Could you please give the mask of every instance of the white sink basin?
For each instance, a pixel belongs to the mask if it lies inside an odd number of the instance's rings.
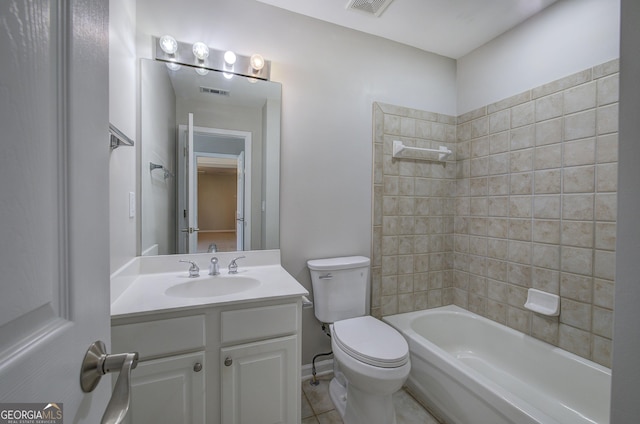
[[[239,276],[213,276],[205,278],[200,278],[174,285],[165,290],[165,294],[172,297],[187,298],[194,298],[224,296],[249,290],[257,287],[261,285],[260,281],[251,277]]]

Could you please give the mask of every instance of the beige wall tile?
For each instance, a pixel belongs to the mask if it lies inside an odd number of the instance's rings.
[[[566,166],[590,165],[595,163],[595,138],[586,138],[562,144],[563,146],[563,165]]]
[[[610,368],[612,367],[612,341],[609,339],[597,336],[593,336],[592,357],[593,361]]]
[[[560,324],[559,329],[559,347],[583,357],[589,357],[590,351],[590,333],[568,325]]]
[[[577,113],[570,115],[566,115],[564,118],[564,140],[569,141],[584,138],[596,136],[596,114],[595,110],[588,110],[586,111]]]
[[[563,193],[590,193],[594,192],[595,182],[595,166],[584,166],[582,167],[571,167],[563,169]]]
[[[569,194],[562,197],[563,202],[562,211],[562,218],[569,220],[594,220],[594,196],[591,194]]]
[[[564,93],[564,114],[568,114],[577,112],[596,107],[596,82],[592,81],[567,90]]]
[[[563,112],[563,93],[561,92],[539,98],[535,102],[535,116],[536,122],[538,122],[562,116]]]
[[[597,154],[596,159],[597,163],[614,162],[618,161],[618,133],[599,136],[596,138]]]
[[[538,196],[534,196],[534,217],[542,219],[560,219],[561,203],[561,199],[560,195],[552,195],[540,196],[536,195]]]
[[[516,128],[535,123],[535,101],[531,101],[513,107],[511,110],[511,127]]]
[[[535,146],[536,134],[536,127],[533,125],[526,126],[511,130],[510,135],[510,149],[515,150],[527,148]]]
[[[593,247],[594,235],[594,225],[593,221],[589,221],[585,222],[581,221],[562,221],[562,244],[566,246],[583,247]]]
[[[618,171],[618,167],[617,163],[606,163],[597,165],[596,170],[596,190],[599,192],[613,192],[617,191]]]
[[[599,106],[606,105],[611,103],[618,102],[619,98],[619,76],[620,75],[616,74],[603,78],[597,80],[597,102]]]
[[[595,222],[595,248],[603,250],[615,250],[616,238],[616,223]]]
[[[534,176],[534,180],[535,188],[534,192],[537,194],[552,194],[561,193],[562,187],[562,173],[560,169],[549,169],[547,170],[535,171]]]
[[[524,172],[526,173],[510,174],[510,194],[515,195],[521,195],[532,194],[533,176],[531,172]]]
[[[578,302],[568,299],[563,299],[561,309],[560,322],[583,330],[590,331],[592,318],[591,313],[591,306],[586,303]]]
[[[595,307],[593,309],[593,319],[592,326],[594,334],[611,339],[613,336],[613,311],[606,309]]]
[[[561,249],[561,270],[566,272],[584,275],[592,275],[593,269],[593,251],[590,249],[569,247],[563,246]]]
[[[509,151],[510,143],[510,131],[505,131],[500,133],[494,134],[489,135],[490,149],[490,153],[492,154],[505,152]]]
[[[537,314],[533,314],[531,323],[532,327],[531,332],[532,336],[551,344],[557,345],[559,336],[559,326],[557,317],[548,317]]]
[[[594,268],[593,275],[598,278],[615,281],[615,252],[607,251],[595,250],[594,259]]]
[[[507,153],[503,153],[501,154],[493,154],[489,157],[488,162],[488,174],[490,175],[505,174],[509,172],[510,168],[510,164],[509,159],[510,155]]]
[[[560,269],[560,246],[556,245],[540,244],[534,243],[533,246],[532,262],[533,266],[549,269],[556,270]]]
[[[539,220],[537,219],[533,221],[532,228],[532,241],[537,242],[555,244],[560,244],[560,221],[556,220]]]
[[[540,290],[555,294],[560,294],[560,272],[555,270],[547,269],[543,268],[533,267],[532,270],[532,287]]]
[[[546,169],[559,168],[562,166],[562,144],[554,144],[552,145],[544,146],[535,148],[534,157],[534,169],[538,170],[542,169]]]
[[[595,214],[596,220],[601,221],[615,221],[617,214],[617,195],[614,193],[610,194],[597,194],[595,197]]]
[[[592,302],[593,280],[592,276],[586,276],[562,272],[560,278],[560,294],[563,299],[567,298],[582,302]]]
[[[535,125],[535,145],[538,146],[547,145],[561,142],[563,139],[563,119],[560,118],[550,120],[541,122]]]
[[[511,117],[510,113],[510,109],[505,109],[500,111],[493,113],[489,116],[489,133],[492,134],[510,129],[511,123],[510,121]]]
[[[615,103],[610,105],[599,107],[597,110],[597,131],[598,135],[613,133],[618,131],[618,105],[619,104]]]

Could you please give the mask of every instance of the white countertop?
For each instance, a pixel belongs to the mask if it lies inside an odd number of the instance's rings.
[[[211,306],[216,306],[255,301],[305,296],[310,293],[280,265],[279,251],[253,251],[210,254],[178,255],[151,257],[138,257],[112,275],[111,280],[112,291],[111,304],[111,318],[121,318],[130,316]],[[215,283],[215,277],[208,276],[208,264],[211,257],[216,256],[220,261],[221,278],[226,278],[228,264],[231,258],[246,254],[247,258],[238,261],[238,277],[249,277],[260,281],[260,285],[244,291],[211,297],[177,297],[166,294],[169,288],[183,283],[209,279]],[[179,259],[193,260],[200,268],[200,277],[188,278],[188,264],[178,263]]]

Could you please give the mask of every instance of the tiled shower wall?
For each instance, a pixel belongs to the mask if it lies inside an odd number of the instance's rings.
[[[449,121],[449,117],[382,105],[374,106],[374,206],[372,304],[374,315],[384,315],[453,303],[508,326],[607,366],[611,366],[617,169],[618,61],[612,61],[465,114],[457,118],[455,160],[446,164],[444,173],[439,173],[446,185],[451,184],[450,168],[456,165],[454,189],[435,198],[443,205],[441,218],[448,223],[453,215],[453,230],[445,225],[440,233],[429,233],[436,226],[402,235],[398,222],[410,221],[398,210],[384,204],[409,195],[400,191],[393,181],[410,178],[413,182],[414,226],[419,216],[415,204],[431,201],[431,197],[421,198],[429,190],[416,188],[425,184],[431,189],[436,162],[390,159],[391,140],[399,137],[410,142],[439,145],[432,134],[411,133],[412,126],[424,125],[419,117],[435,118],[430,122]],[[523,308],[528,287],[561,295],[561,314],[558,318],[541,316]],[[416,268],[418,252],[433,250],[445,257],[442,285],[416,284],[433,271],[428,267]],[[442,235],[443,244],[416,249],[415,239]],[[413,240],[413,253],[388,243],[395,237]],[[409,263],[411,254],[415,263],[411,274],[399,263]],[[427,220],[437,217],[427,208]]]
[[[372,316],[382,316],[451,304],[454,298],[453,279],[453,243],[456,164],[454,154],[445,162],[392,158],[392,140],[399,140],[412,147],[437,148],[442,144],[455,151],[456,133],[456,117],[448,116],[378,103],[374,103],[374,162],[372,286]],[[428,154],[426,158],[433,158],[435,154]]]

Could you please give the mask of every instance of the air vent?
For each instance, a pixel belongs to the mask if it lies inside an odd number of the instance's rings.
[[[376,15],[374,16],[379,17],[393,0],[350,0],[347,5],[347,9],[358,10],[366,13]]]
[[[214,88],[205,87],[201,86],[200,88],[200,92],[205,93],[218,95],[225,96],[229,96],[230,92],[226,90]]]

